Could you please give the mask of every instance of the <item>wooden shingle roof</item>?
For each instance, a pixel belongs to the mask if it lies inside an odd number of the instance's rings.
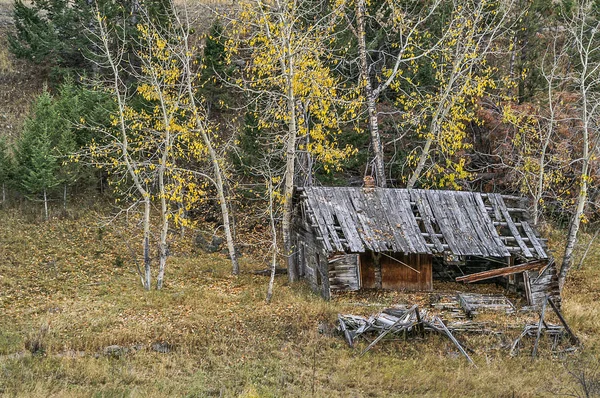
[[[426,254],[447,253],[464,256],[501,257],[518,254],[526,258],[548,258],[543,244],[527,221],[526,210],[519,198],[490,194],[450,191],[342,187],[307,187],[298,189],[304,215],[328,252],[397,252]],[[508,207],[505,200],[513,203]]]

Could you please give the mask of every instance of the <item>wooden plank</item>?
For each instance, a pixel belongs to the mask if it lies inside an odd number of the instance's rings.
[[[546,264],[546,260],[540,260],[523,264],[495,269],[481,272],[455,278],[456,282],[462,282],[471,283],[496,277],[510,275],[521,272],[531,270],[539,269],[543,268]]]
[[[444,239],[447,243],[451,252],[457,254],[461,253],[461,248],[455,240],[454,237],[454,233],[444,209],[444,205],[435,191],[423,191],[424,195],[428,200],[438,226],[444,236]]]
[[[375,252],[393,251],[393,245],[388,243],[388,238],[385,237],[384,229],[387,229],[383,222],[379,209],[375,202],[375,197],[369,193],[365,193],[363,190],[356,192],[355,199],[360,203],[363,210],[364,224],[368,226],[369,236],[372,242],[372,245]]]
[[[521,223],[522,227],[534,248],[540,258],[548,258],[547,254],[546,253],[530,225],[526,221],[522,221]]]
[[[412,241],[409,237],[410,233],[406,231],[410,229],[410,225],[405,225],[401,213],[405,210],[405,206],[410,206],[409,204],[402,202],[396,202],[396,198],[392,195],[394,190],[388,189],[384,190],[379,190],[377,194],[380,196],[380,200],[387,209],[383,214],[390,228],[390,232],[395,242],[395,247],[397,252],[404,252],[409,253],[414,252],[418,249],[413,245]]]
[[[352,349],[353,346],[353,339],[351,335],[346,326],[345,322],[342,317],[338,313],[338,323],[339,321],[341,331],[343,332],[346,340],[348,344]]]
[[[375,244],[372,234],[371,228],[367,221],[368,219],[368,215],[364,214],[366,210],[364,208],[364,204],[359,200],[357,192],[352,189],[348,189],[348,195],[347,197],[350,202],[351,207],[349,209],[351,212],[354,208],[354,213],[352,215],[358,223],[357,224],[359,234],[364,245],[368,250],[374,251],[378,251]]]
[[[505,257],[506,251],[504,245],[500,240],[496,230],[493,226],[493,222],[484,208],[482,199],[480,204],[477,200],[478,193],[465,193],[464,198],[465,202],[469,205],[468,210],[473,219],[471,220],[477,220],[477,232],[485,243],[486,249],[492,257]]]
[[[481,195],[477,193],[473,193],[473,198],[476,202],[479,213],[482,214],[482,217],[486,218],[490,221],[483,224],[484,228],[486,228],[490,234],[498,249],[498,251],[501,255],[501,257],[508,257],[511,255],[505,244],[501,239],[494,225],[490,224],[492,221],[488,213],[485,208]]]
[[[381,251],[377,236],[372,227],[373,223],[370,218],[370,214],[368,210],[368,206],[364,200],[363,201],[362,193],[355,190],[349,190],[349,197],[354,208],[361,228],[360,232],[362,241],[366,247],[375,252]]]
[[[429,234],[430,239],[435,249],[439,253],[444,253],[444,248],[443,244],[439,238],[433,226],[432,222],[435,222],[435,218],[431,209],[429,202],[421,190],[411,190],[410,194],[412,199],[415,203],[421,216],[421,219],[426,229]]]
[[[335,201],[331,204],[342,227],[342,231],[347,241],[350,251],[356,252],[360,252],[364,251],[364,247],[358,231],[355,218],[351,214],[352,207],[346,199],[347,191],[340,189],[336,194]]]
[[[442,206],[436,211],[445,213],[446,218],[450,224],[450,231],[453,235],[453,239],[460,249],[458,252],[453,253],[457,255],[474,255],[481,256],[485,255],[481,251],[477,243],[473,238],[472,233],[472,228],[468,228],[462,220],[462,213],[454,196],[455,196],[453,192],[445,192],[447,193],[438,192],[437,194]]]
[[[467,353],[462,346],[458,341],[452,334],[448,329],[440,317],[435,317],[434,322],[437,320],[441,326],[442,330],[446,334],[459,350],[467,359],[473,366],[477,368],[476,364],[474,362]]]
[[[320,234],[323,239],[323,243],[325,248],[328,252],[333,252],[333,249],[330,243],[329,238],[329,234],[327,229],[319,207],[313,198],[316,196],[311,188],[307,188],[308,198],[308,204],[313,213],[313,214],[316,219],[318,230]]]
[[[526,297],[529,306],[530,305],[534,305],[532,298],[531,283],[530,278],[529,271],[524,271],[523,274]]]
[[[522,239],[522,238],[509,213],[507,208],[502,199],[498,194],[490,194],[489,197],[492,201],[494,201],[502,214],[505,220],[508,224],[508,227],[512,234],[516,239],[517,243],[521,249],[524,256],[528,258],[534,257],[531,252]]]
[[[580,341],[570,328],[559,310],[553,301],[550,297],[548,297],[548,301],[561,322],[565,329],[571,337],[572,340],[575,344],[580,345],[581,343]]]
[[[461,307],[462,307],[468,317],[471,317],[473,314],[473,309],[469,304],[465,297],[461,294],[459,293],[457,296],[459,302]]]
[[[484,257],[494,256],[496,253],[494,249],[494,244],[484,231],[481,225],[481,221],[478,214],[475,209],[475,204],[470,199],[468,192],[456,192],[453,196],[454,200],[459,208],[461,213],[460,220],[468,230],[467,232],[473,241],[478,247]]]
[[[332,212],[333,210],[331,203],[333,193],[330,193],[331,190],[327,190],[323,189],[323,194],[315,198],[315,201],[318,205],[323,219],[329,232],[329,235],[333,243],[334,249],[343,253],[344,247],[341,241],[336,228],[335,223]]]
[[[485,257],[497,257],[499,256],[496,249],[494,240],[493,239],[483,225],[487,220],[482,218],[479,212],[471,193],[465,192],[463,193],[458,193],[454,197],[463,211],[464,221],[473,228],[476,234],[480,249]]]
[[[410,226],[407,231],[412,242],[416,249],[416,253],[425,254],[430,254],[431,252],[422,234],[422,230],[418,223],[412,210],[411,195],[408,190],[399,190],[396,195],[402,202],[408,204],[402,210],[401,214],[405,225]]]
[[[542,305],[539,322],[538,324],[536,338],[534,345],[534,347],[532,353],[532,357],[535,358],[537,354],[539,341],[541,334],[542,327],[544,323],[545,312],[547,303],[548,302],[548,298],[547,296]]]
[[[392,217],[393,220],[399,228],[403,236],[412,250],[409,252],[413,253],[430,254],[431,250],[429,249],[425,240],[421,233],[421,230],[411,208],[411,194],[406,190],[396,190],[394,192],[389,191],[386,196],[390,206],[395,206],[395,204],[402,204],[402,206],[397,206],[398,210]]]
[[[366,347],[360,355],[361,356],[363,356],[367,352],[378,342],[382,339],[390,332],[391,332],[394,327],[402,321],[405,320],[405,314],[407,314],[416,309],[418,307],[415,305],[408,310],[391,325],[388,328],[384,329],[376,339]]]
[[[363,191],[362,197],[367,206],[369,217],[372,222],[371,228],[377,238],[377,242],[380,248],[379,252],[389,251],[394,252],[403,251],[403,246],[398,243],[394,237],[393,228],[388,219],[385,212],[393,212],[397,211],[397,208],[386,208],[386,202],[381,189],[377,188],[378,189],[364,190]],[[402,204],[398,204],[398,209],[401,208]]]
[[[503,221],[502,215],[494,196],[498,194],[487,194],[487,197],[491,205],[493,214],[496,221],[501,222]],[[487,207],[484,207],[486,210],[487,211]]]

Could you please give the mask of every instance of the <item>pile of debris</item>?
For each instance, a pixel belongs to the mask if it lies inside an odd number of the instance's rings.
[[[362,351],[361,356],[367,352],[388,334],[403,334],[405,338],[410,334],[416,333],[423,337],[426,331],[433,331],[444,334],[456,345],[459,350],[468,360],[471,364],[475,365],[467,353],[442,320],[442,319],[436,316],[429,318],[428,312],[420,309],[415,305],[407,309],[399,308],[389,308],[374,316],[368,318],[352,315],[338,315],[339,325],[339,329],[343,332],[348,344],[353,348],[356,338],[368,332],[379,332],[379,335]]]
[[[432,304],[434,311],[419,309],[418,305],[408,306],[398,306],[386,309],[376,314],[366,317],[355,315],[338,314],[338,320],[339,324],[338,329],[344,336],[346,341],[350,347],[354,347],[358,338],[373,335],[377,335],[360,354],[362,356],[388,335],[400,336],[406,340],[409,336],[424,338],[427,331],[442,334],[449,338],[452,342],[471,364],[475,365],[463,346],[453,334],[458,333],[476,333],[499,334],[503,332],[489,327],[489,323],[465,320],[466,316],[470,318],[484,311],[494,311],[509,314],[516,314],[516,308],[509,299],[501,295],[484,295],[460,293],[456,295],[455,303],[445,296],[442,304],[438,303]],[[554,339],[552,350],[554,351],[564,336],[568,335],[575,346],[566,350],[574,350],[580,343],[567,324],[562,315],[552,300],[547,297],[542,306],[538,324],[527,323],[524,330],[511,346],[511,355],[516,352],[523,337],[528,336],[536,336],[533,357],[537,354],[539,340],[542,332]],[[549,324],[544,320],[547,303],[551,306],[562,325]],[[443,321],[439,311],[449,311],[452,318],[460,318],[447,324]],[[462,316],[457,315],[458,310],[462,312]]]

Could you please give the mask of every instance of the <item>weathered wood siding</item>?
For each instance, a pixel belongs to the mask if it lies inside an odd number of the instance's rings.
[[[359,271],[360,263],[359,265],[360,258],[359,254],[344,254],[330,256],[328,260],[329,266],[329,281],[331,292],[342,291],[355,291],[360,289]]]
[[[432,270],[432,256],[424,254],[387,253],[379,257],[379,262],[381,269],[381,288],[391,290],[424,291],[429,291],[433,290]],[[378,268],[371,253],[365,253],[360,255],[360,275],[363,288],[378,288]]]
[[[307,222],[305,217],[295,217],[292,239],[295,250],[294,258],[296,262],[300,276],[308,281],[312,290],[329,300],[330,296],[328,270],[328,255],[323,246],[322,242],[318,240],[311,227]],[[301,212],[301,209],[296,210]]]
[[[553,261],[548,267],[539,271],[531,271],[522,273],[525,286],[525,290],[526,296],[530,305],[542,305],[542,304],[547,294],[558,306],[560,306],[561,300],[556,266]]]

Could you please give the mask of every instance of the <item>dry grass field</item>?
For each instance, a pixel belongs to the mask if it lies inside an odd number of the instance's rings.
[[[542,397],[571,392],[581,388],[575,376],[584,370],[591,379],[600,377],[593,369],[600,347],[600,315],[599,294],[600,270],[595,263],[600,247],[595,247],[583,269],[574,272],[565,293],[564,312],[585,347],[573,355],[551,355],[548,341],[542,342],[541,357],[533,362],[530,356],[532,341],[528,340],[518,357],[509,357],[506,344],[519,330],[505,330],[504,337],[459,335],[470,349],[478,368],[468,365],[448,339],[432,335],[423,340],[383,341],[362,358],[357,355],[367,343],[363,340],[355,350],[347,347],[342,337],[332,330],[338,313],[370,314],[387,305],[414,301],[416,295],[393,293],[351,295],[327,302],[312,294],[303,283],[288,285],[285,275],[277,278],[274,300],[269,306],[264,301],[267,279],[247,272],[266,267],[262,259],[244,256],[241,276],[230,276],[228,262],[223,254],[204,254],[191,245],[191,235],[174,245],[165,290],[146,292],[142,290],[125,241],[136,238],[123,232],[131,229],[122,221],[102,228],[94,212],[43,222],[14,210],[0,213],[0,395],[22,397],[122,397],[203,396],[248,397],[308,396],[325,397],[346,396],[505,397]],[[498,323],[515,321],[509,315]]]

